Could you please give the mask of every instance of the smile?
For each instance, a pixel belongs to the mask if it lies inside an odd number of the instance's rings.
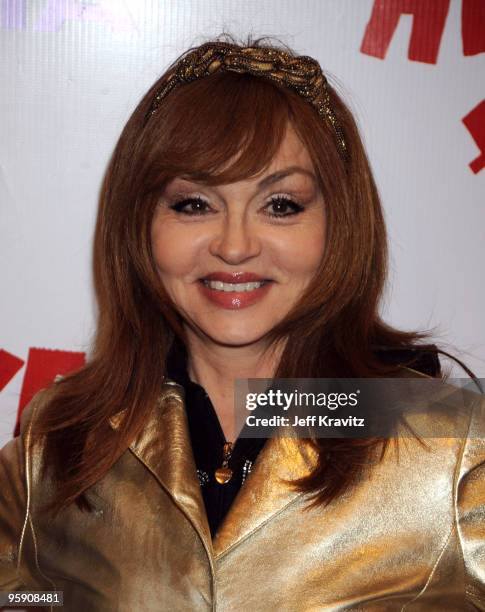
[[[273,285],[274,281],[265,280],[257,282],[239,283],[225,283],[221,281],[200,280],[197,284],[204,298],[219,307],[230,310],[236,310],[248,307],[263,299]]]
[[[226,283],[219,281],[213,281],[203,280],[204,285],[211,289],[219,291],[232,292],[242,292],[251,291],[257,289],[269,281],[252,282],[244,283]]]

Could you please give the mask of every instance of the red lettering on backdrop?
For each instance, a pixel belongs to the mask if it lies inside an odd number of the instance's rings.
[[[463,0],[462,9],[462,28],[463,52],[465,56],[475,55],[480,53],[485,52],[485,0]]]
[[[59,374],[66,374],[82,367],[85,361],[85,354],[81,352],[76,352],[34,348],[30,348],[27,363],[26,370],[21,391],[14,436],[20,435],[20,419],[23,409],[33,397],[37,391],[48,386],[55,378]]]
[[[410,60],[433,64],[436,62],[450,4],[450,0],[375,0],[371,16],[366,28],[360,51],[365,54],[384,59],[400,18],[402,14],[413,14],[413,22],[408,54]]]
[[[0,392],[23,366],[24,362],[23,360],[4,350],[0,348]]]
[[[481,152],[480,155],[469,164],[472,171],[476,174],[485,167],[485,98],[466,116],[462,120],[469,131]]]

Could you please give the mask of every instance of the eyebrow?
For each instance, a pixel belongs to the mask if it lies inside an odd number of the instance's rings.
[[[264,178],[258,182],[257,186],[258,190],[260,190],[279,181],[288,176],[295,173],[300,173],[305,175],[311,178],[315,186],[317,182],[315,175],[310,171],[298,166],[291,166],[284,169],[278,171]]]
[[[259,191],[283,179],[292,174],[299,173],[309,177],[315,187],[319,184],[314,173],[300,166],[290,166],[275,172],[265,177],[258,182],[256,186],[256,190]],[[189,182],[193,180],[190,176],[181,176],[180,178]]]

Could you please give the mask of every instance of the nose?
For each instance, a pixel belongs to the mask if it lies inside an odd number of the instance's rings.
[[[222,259],[229,264],[238,264],[259,254],[261,250],[261,242],[255,227],[248,219],[241,215],[231,215],[229,212],[222,220],[211,240],[209,250],[211,254]]]

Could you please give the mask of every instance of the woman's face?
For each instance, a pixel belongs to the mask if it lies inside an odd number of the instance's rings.
[[[266,171],[258,177],[218,186],[206,186],[178,177],[169,182],[155,211],[151,231],[152,252],[161,281],[189,328],[216,343],[237,346],[262,341],[268,332],[281,321],[300,297],[314,275],[322,259],[325,245],[325,223],[324,204],[309,154],[290,125],[279,151]]]

